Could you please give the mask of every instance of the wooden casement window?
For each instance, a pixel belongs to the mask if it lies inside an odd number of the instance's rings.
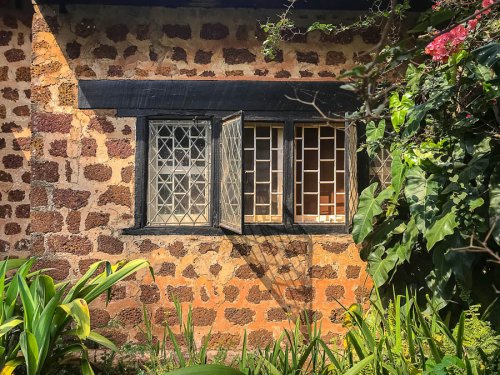
[[[320,105],[336,114],[349,112],[358,107],[359,102],[352,93],[342,90],[340,82],[231,81],[177,80],[79,80],[78,106],[82,109],[115,109],[117,117],[136,118],[136,144],[134,227],[122,229],[125,235],[184,234],[215,235],[230,233],[257,234],[280,234],[347,233],[357,203],[357,191],[367,185],[370,165],[368,160],[357,162],[359,158],[357,136],[363,137],[363,130],[340,122],[329,125],[318,121],[318,115],[309,105],[294,101],[290,97],[314,94]],[[382,180],[388,179],[384,162],[370,168]],[[233,113],[237,108],[245,111]]]
[[[304,228],[346,226],[349,219],[348,210],[348,174],[346,130],[320,122],[309,122],[286,120],[245,120],[242,111],[218,120],[213,118],[182,118],[172,119],[152,118],[147,121],[147,172],[144,228],[170,229],[183,226],[185,234],[190,228],[219,227],[237,233],[244,233],[247,227],[265,226],[284,229],[296,226]]]

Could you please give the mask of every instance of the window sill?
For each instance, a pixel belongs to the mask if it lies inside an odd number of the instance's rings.
[[[349,232],[344,224],[315,224],[271,225],[257,224],[248,224],[244,226],[244,231],[242,235],[282,235],[280,234],[311,235],[346,234]],[[122,230],[122,235],[132,235],[136,236],[151,235],[190,235],[209,236],[240,235],[222,228],[207,226],[165,226],[161,227],[126,228]]]

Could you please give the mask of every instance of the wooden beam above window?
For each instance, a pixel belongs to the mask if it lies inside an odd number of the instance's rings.
[[[147,110],[173,111],[182,109],[185,113],[191,111],[200,111],[211,113],[230,111],[279,112],[298,112],[313,113],[317,112],[312,106],[288,99],[287,97],[299,97],[306,101],[311,101],[317,92],[316,103],[325,113],[343,114],[354,110],[359,106],[359,102],[351,92],[341,89],[342,82],[243,81],[169,80],[79,80],[78,104],[80,109],[117,109],[119,113],[124,112],[128,115],[133,115],[136,110],[138,115]]]

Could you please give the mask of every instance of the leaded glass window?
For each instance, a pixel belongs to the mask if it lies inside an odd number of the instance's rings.
[[[206,225],[210,223],[210,198],[211,148],[210,144],[211,136],[211,127],[209,121],[189,120],[150,120],[149,126],[148,179],[147,208],[148,212],[147,225],[153,226],[164,225]]]
[[[345,180],[345,131],[331,126],[315,124],[297,124],[295,128],[294,156],[295,168],[295,223],[345,223]]]
[[[223,119],[221,133],[221,166],[220,197],[220,226],[238,233],[242,233],[243,227],[242,213],[243,209],[242,191],[243,163],[242,157],[243,113],[238,113]]]
[[[244,195],[245,223],[281,223],[283,212],[283,125],[278,123],[246,122],[243,136],[244,158]]]

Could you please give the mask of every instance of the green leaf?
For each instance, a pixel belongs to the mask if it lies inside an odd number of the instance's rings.
[[[405,196],[408,203],[411,215],[415,218],[415,223],[420,232],[425,233],[432,220],[438,212],[437,203],[439,190],[442,185],[442,176],[431,175],[426,179],[425,172],[418,166],[414,166],[406,172]]]
[[[111,350],[118,353],[118,349],[114,343],[110,340],[105,337],[94,331],[91,331],[87,338],[87,339],[92,341]]]
[[[36,375],[38,370],[38,347],[36,339],[34,335],[28,330],[24,330],[20,335],[20,347],[24,357],[27,371],[27,375]]]
[[[94,375],[94,372],[88,360],[86,359],[82,359],[81,369],[82,371],[82,375]]]
[[[403,164],[401,156],[401,150],[396,150],[392,152],[391,158],[392,156],[391,171],[391,184],[394,190],[394,200],[396,201],[399,196],[403,183],[405,175],[406,169],[405,163]]]
[[[76,333],[79,338],[83,340],[87,338],[90,334],[90,315],[89,311],[88,306],[85,300],[80,298],[73,301],[69,303],[58,306],[63,310],[70,316],[71,316],[77,325],[76,329]]]
[[[23,320],[19,319],[17,318],[19,317],[12,317],[8,319],[4,322],[4,323],[0,325],[0,338],[2,337],[15,327],[23,323]]]
[[[370,253],[368,257],[368,271],[374,282],[377,288],[381,286],[389,279],[389,274],[394,268],[399,259],[397,252],[397,248],[392,248],[385,252],[383,248],[379,247],[378,249]]]
[[[371,121],[367,124],[366,129],[366,141],[370,143],[376,142],[382,139],[384,135],[386,125],[385,120],[381,120],[377,126],[374,121]]]
[[[343,374],[344,375],[356,375],[362,373],[364,369],[374,358],[374,354],[369,354],[371,355],[367,356],[363,359],[356,363],[356,364]]]
[[[432,249],[436,243],[442,240],[447,236],[453,234],[454,229],[458,227],[458,224],[456,220],[456,214],[454,211],[450,211],[437,220],[424,234],[426,241],[428,251]]]
[[[458,358],[462,358],[463,354],[463,344],[464,334],[465,316],[465,312],[461,312],[460,318],[458,326],[456,344],[456,355]]]
[[[0,375],[12,375],[16,368],[25,362],[23,358],[19,357],[12,360],[7,361],[4,366],[0,371]]]
[[[490,225],[492,228],[492,234],[493,238],[498,245],[500,245],[500,164],[497,164],[494,169],[490,179],[489,190],[490,206],[489,204]]]
[[[170,375],[244,375],[240,371],[230,367],[219,365],[196,365],[198,366],[193,366],[181,368],[173,371],[169,372]]]
[[[493,68],[497,74],[499,74],[500,66],[500,43],[493,42],[478,48],[472,51],[472,53],[480,64]]]
[[[358,209],[353,219],[353,229],[352,233],[354,241],[359,245],[373,229],[373,218],[383,212],[379,201],[374,195],[378,185],[378,183],[373,183],[360,194]]]

